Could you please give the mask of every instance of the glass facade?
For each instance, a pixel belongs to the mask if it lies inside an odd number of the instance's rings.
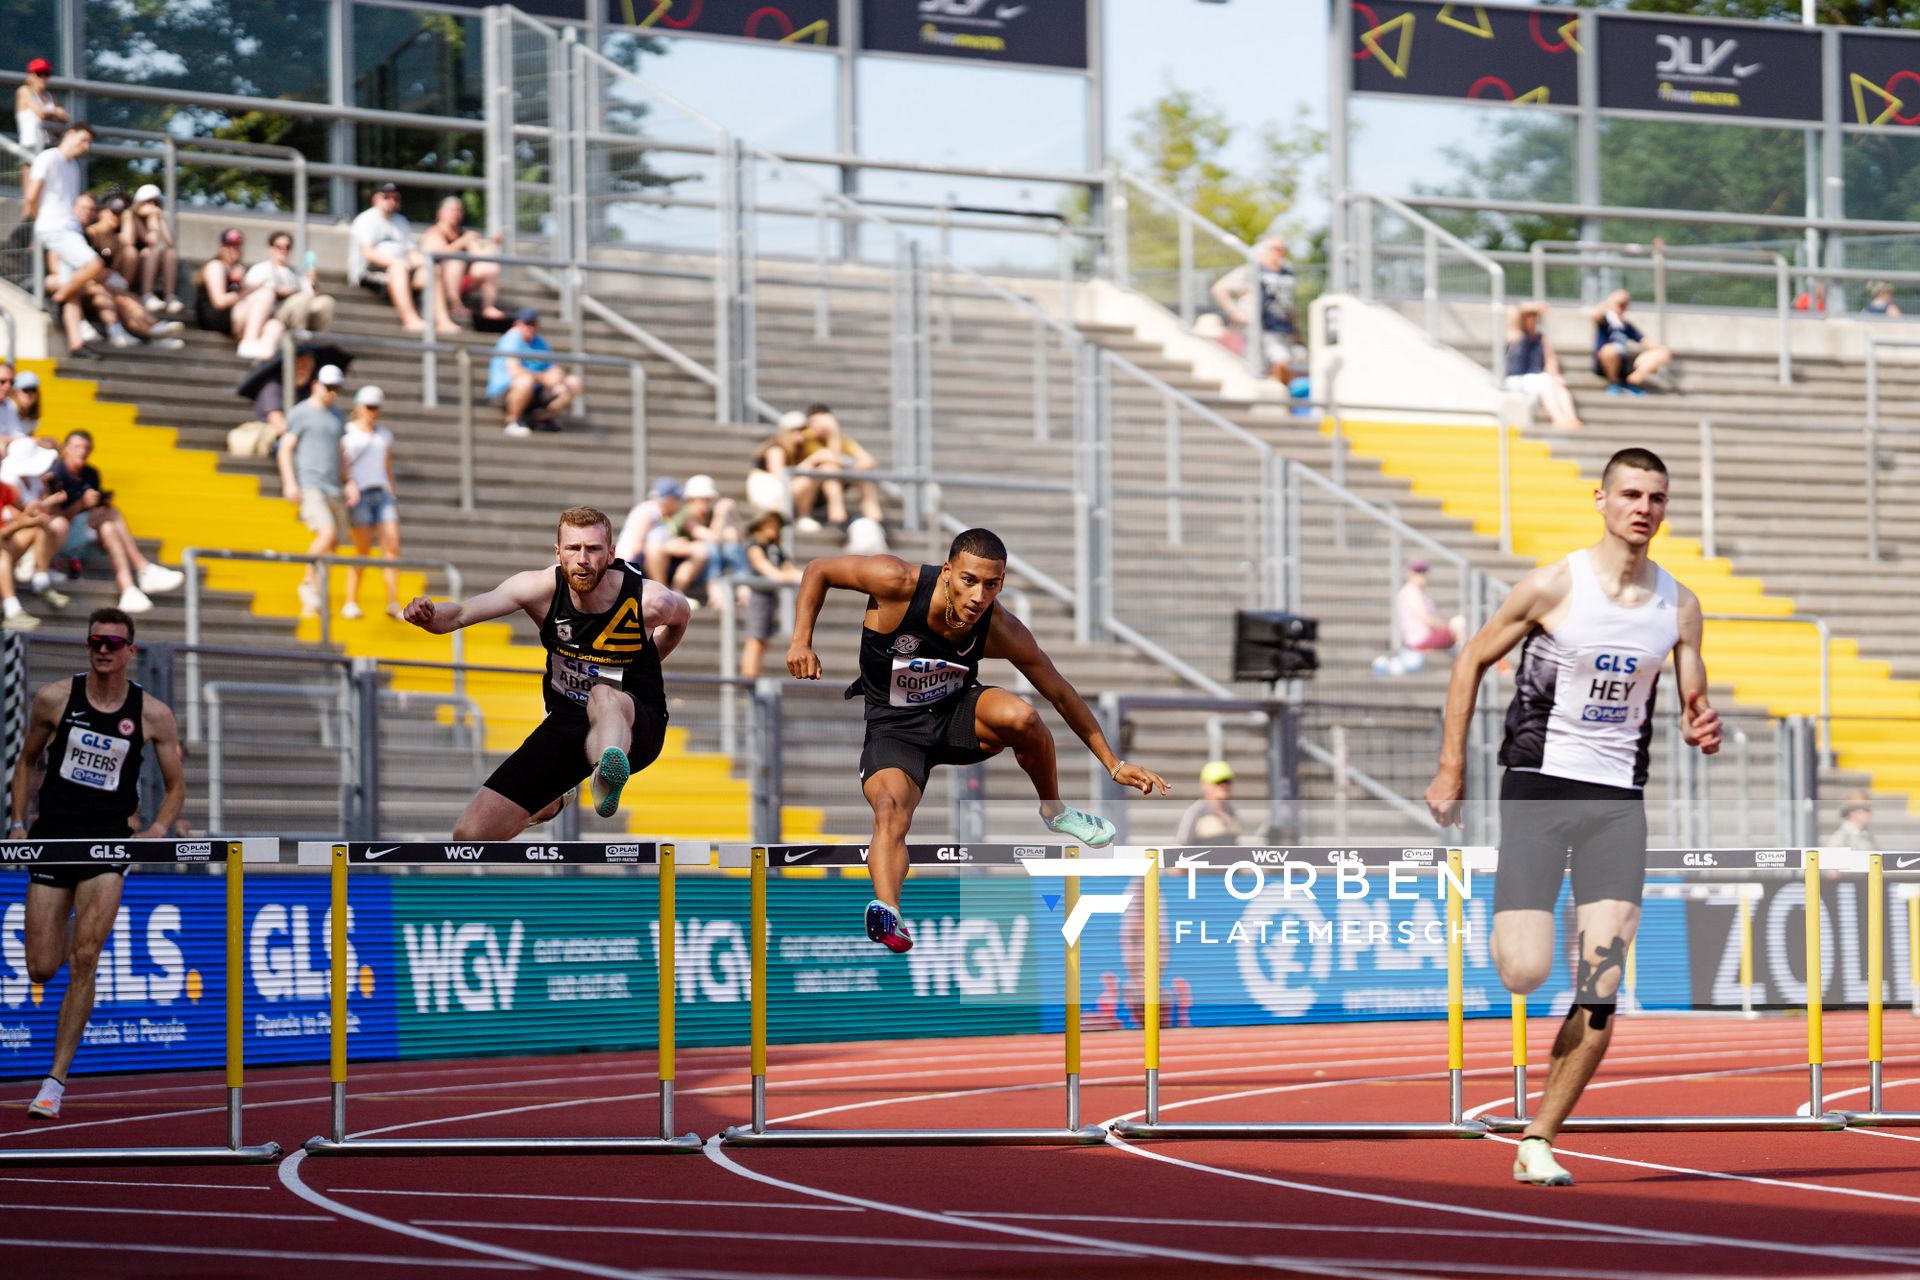
[[[483,34],[479,17],[354,4],[352,15],[352,95],[355,105],[375,109],[475,119],[484,115]]]

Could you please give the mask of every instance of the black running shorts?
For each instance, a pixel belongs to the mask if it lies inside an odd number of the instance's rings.
[[[860,763],[861,782],[886,769],[899,769],[923,792],[932,767],[943,765],[968,765],[988,759],[997,752],[980,748],[975,726],[975,705],[988,686],[976,684],[932,707],[870,711]]]
[[[1500,800],[1501,840],[1495,891],[1495,910],[1553,910],[1570,857],[1576,904],[1610,899],[1640,904],[1646,871],[1647,825],[1643,795],[1637,790],[1567,779],[1527,771],[1509,770],[1503,777]]]
[[[98,822],[75,822],[43,817],[35,821],[29,832],[28,839],[95,839],[103,841],[128,839],[132,834],[123,820],[116,831],[103,831]],[[102,874],[118,874],[124,876],[128,870],[128,864],[123,863],[115,866],[69,865],[36,866],[29,871],[30,882],[68,890],[74,889],[81,882]]]
[[[596,763],[585,756],[590,723],[585,713],[558,712],[549,714],[514,753],[500,764],[484,785],[534,815],[589,777]],[[664,713],[635,702],[632,735],[626,750],[630,772],[636,774],[650,765],[662,751],[667,720]]]

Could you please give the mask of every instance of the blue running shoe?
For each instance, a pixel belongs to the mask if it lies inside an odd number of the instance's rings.
[[[622,791],[630,775],[628,761],[623,751],[616,747],[610,747],[604,750],[591,780],[591,790],[594,800],[596,813],[603,818],[612,817],[618,809]]]
[[[868,938],[896,953],[904,953],[912,948],[913,940],[896,910],[876,899],[870,901],[865,910],[865,927]]]
[[[1042,818],[1051,831],[1068,837],[1085,847],[1100,848],[1109,844],[1116,837],[1116,827],[1108,820],[1067,806],[1059,813],[1050,818]]]

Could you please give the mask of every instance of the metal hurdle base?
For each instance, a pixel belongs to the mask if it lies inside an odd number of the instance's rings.
[[[1312,1122],[1290,1123],[1179,1122],[1120,1121],[1111,1126],[1113,1135],[1127,1139],[1224,1139],[1297,1139],[1354,1140],[1426,1138],[1478,1138],[1486,1136],[1489,1127],[1477,1121],[1447,1122]]]
[[[1888,1111],[1843,1111],[1836,1114],[1852,1127],[1920,1127],[1920,1112]]]
[[[308,1155],[334,1157],[446,1156],[606,1155],[699,1154],[703,1145],[699,1135],[690,1133],[676,1138],[655,1138],[389,1139],[373,1138],[336,1141],[316,1136],[302,1145]]]
[[[719,1138],[723,1146],[738,1147],[800,1146],[978,1146],[985,1145],[1078,1146],[1099,1145],[1106,1140],[1106,1131],[1099,1126],[1068,1128],[950,1129],[850,1129],[846,1130],[768,1129],[756,1131],[749,1126],[733,1126],[723,1131]]]
[[[1834,1131],[1847,1128],[1848,1118],[1842,1113],[1824,1112],[1816,1115],[1632,1116],[1571,1116],[1560,1125],[1561,1132],[1709,1132],[1772,1131]],[[1484,1123],[1491,1132],[1505,1134],[1524,1132],[1530,1121],[1524,1118],[1504,1117],[1484,1117]]]
[[[281,1157],[283,1150],[277,1142],[235,1148],[212,1146],[40,1149],[0,1150],[0,1167],[97,1166],[154,1166],[271,1163]]]

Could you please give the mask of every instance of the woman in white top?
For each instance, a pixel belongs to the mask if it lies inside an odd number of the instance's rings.
[[[392,463],[393,434],[379,422],[385,396],[379,386],[367,385],[359,390],[340,445],[346,482],[344,497],[350,511],[350,532],[358,555],[369,556],[376,535],[387,559],[398,558],[400,547]],[[348,567],[342,618],[355,619],[364,616],[358,602],[361,569]],[[400,594],[397,570],[390,567],[384,570],[387,593],[387,615],[398,619],[404,599]]]
[[[15,104],[17,135],[20,145],[32,156],[48,146],[45,121],[68,122],[69,116],[54,100],[48,88],[52,67],[45,58],[35,58],[27,64],[25,81],[16,89]]]

